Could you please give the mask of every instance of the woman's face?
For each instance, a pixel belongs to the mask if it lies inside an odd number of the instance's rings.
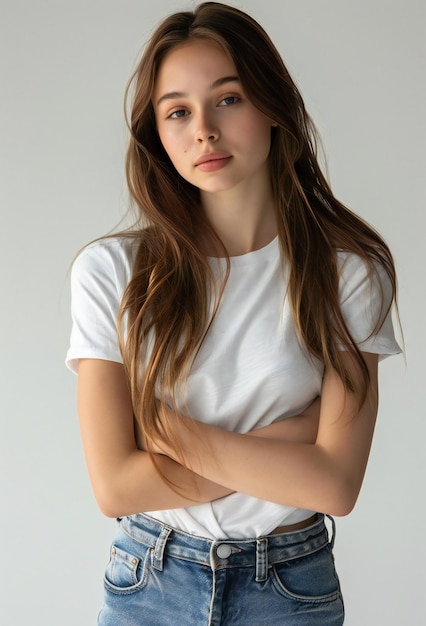
[[[176,169],[183,178],[206,193],[225,192],[238,187],[252,189],[254,184],[264,185],[269,178],[268,161],[271,138],[271,121],[250,102],[245,95],[233,61],[225,51],[212,41],[198,40],[183,44],[170,51],[161,64],[157,77],[153,97],[153,103],[159,136],[164,148]]]

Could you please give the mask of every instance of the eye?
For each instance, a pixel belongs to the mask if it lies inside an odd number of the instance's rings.
[[[240,99],[236,96],[227,96],[220,101],[219,106],[228,106],[237,103],[239,100]]]
[[[186,116],[188,113],[189,112],[184,109],[180,109],[171,113],[168,117],[168,119],[178,119]]]

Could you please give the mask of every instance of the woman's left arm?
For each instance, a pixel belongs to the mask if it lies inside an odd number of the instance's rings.
[[[360,407],[359,395],[346,390],[335,370],[327,370],[324,375],[318,431],[315,443],[299,443],[235,433],[181,416],[167,415],[169,408],[161,407],[173,431],[173,436],[182,449],[183,455],[179,461],[198,474],[229,489],[266,500],[339,516],[348,514],[354,506],[360,490],[366,467],[374,430],[378,405],[377,354],[363,353],[370,375],[371,382],[364,404]],[[175,454],[164,446],[162,442],[156,442],[157,451],[178,460]],[[346,354],[347,367],[354,369],[350,357]]]

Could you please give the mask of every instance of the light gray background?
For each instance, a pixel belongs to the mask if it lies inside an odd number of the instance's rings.
[[[126,135],[122,113],[123,92],[137,53],[156,23],[167,14],[193,4],[168,0],[0,0],[0,78],[1,334],[1,575],[0,622],[9,625],[75,626],[95,624],[102,594],[102,576],[115,523],[103,517],[94,504],[82,455],[75,409],[75,379],[63,366],[70,328],[67,269],[76,250],[86,242],[110,229],[122,216],[126,203],[123,169]],[[426,623],[423,612],[425,541],[425,448],[424,370],[425,251],[424,247],[425,97],[424,2],[420,0],[241,0],[237,4],[254,15],[272,36],[292,72],[321,131],[329,159],[330,175],[336,194],[382,232],[394,251],[400,275],[400,303],[409,365],[399,356],[384,362],[381,368],[381,409],[369,469],[357,507],[349,518],[338,520],[336,556],[345,596],[348,626],[396,626]]]

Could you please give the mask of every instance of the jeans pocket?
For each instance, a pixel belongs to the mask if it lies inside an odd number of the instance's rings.
[[[333,554],[329,545],[314,553],[292,560],[285,561],[274,565],[271,572],[272,583],[277,591],[285,597],[306,602],[330,602],[337,599],[341,599],[339,581],[335,570]]]
[[[147,581],[147,559],[149,552],[149,548],[141,545],[141,549],[135,550],[133,554],[128,549],[115,543],[111,548],[109,561],[105,572],[104,581],[106,588],[110,591],[117,594],[130,594],[143,588]]]

